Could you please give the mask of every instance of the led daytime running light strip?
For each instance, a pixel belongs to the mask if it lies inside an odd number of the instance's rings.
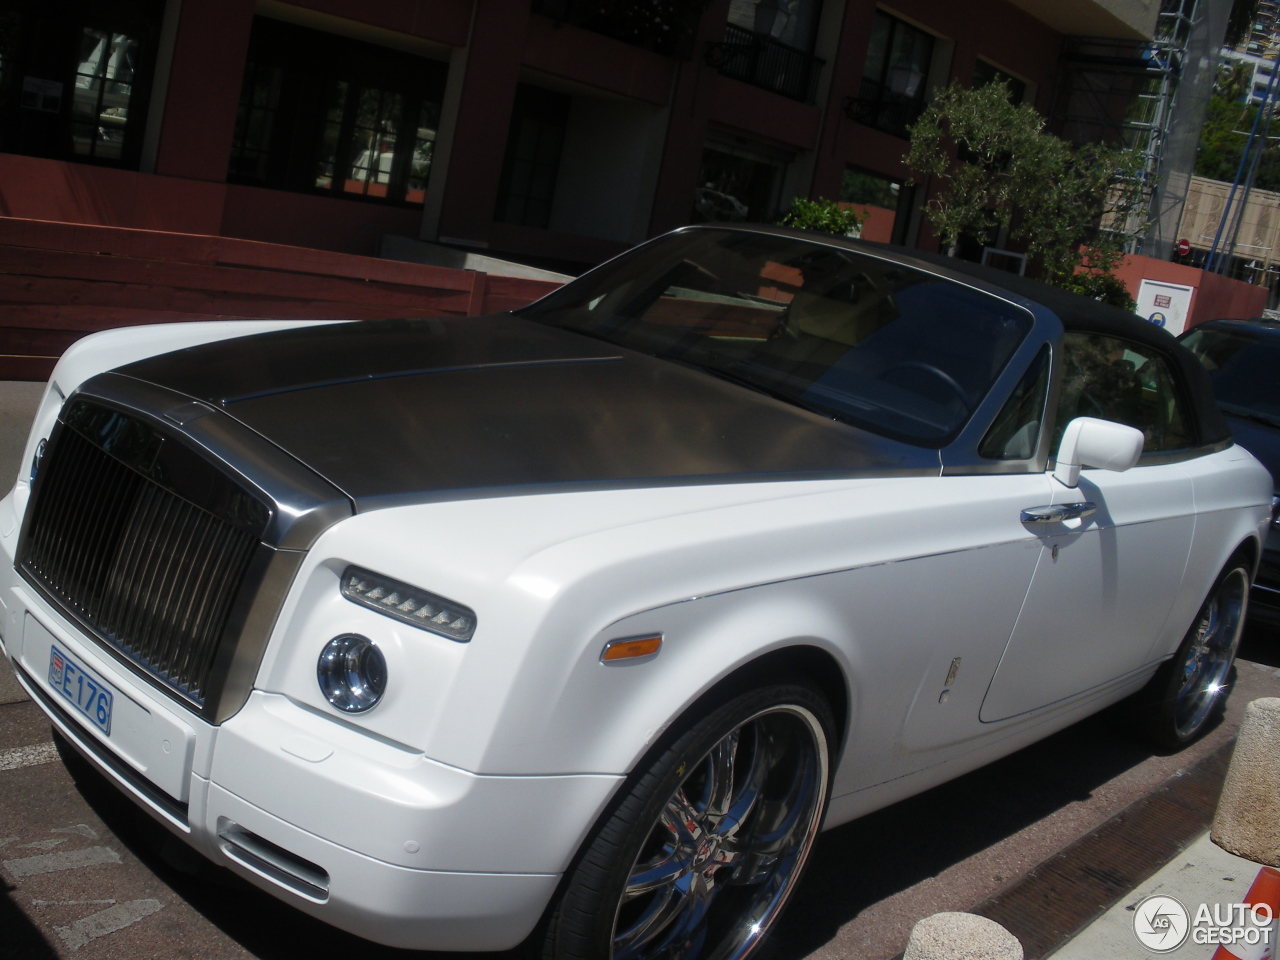
[[[468,642],[473,635],[476,623],[475,613],[469,608],[431,593],[354,566],[348,566],[343,574],[341,592],[347,599],[397,620],[460,642]]]

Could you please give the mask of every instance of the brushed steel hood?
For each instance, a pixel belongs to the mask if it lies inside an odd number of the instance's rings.
[[[485,318],[388,320],[307,327],[206,344],[134,363],[117,371],[219,407],[342,489],[362,510],[402,503],[596,487],[617,487],[938,472],[938,454],[877,436],[703,373],[508,314]]]

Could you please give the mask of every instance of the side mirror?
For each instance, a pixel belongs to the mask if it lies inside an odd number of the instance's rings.
[[[1082,467],[1094,467],[1119,472],[1126,471],[1136,463],[1144,447],[1144,434],[1132,427],[1109,421],[1079,416],[1066,426],[1057,456],[1054,477],[1066,486],[1074,488],[1078,485],[1079,472]]]

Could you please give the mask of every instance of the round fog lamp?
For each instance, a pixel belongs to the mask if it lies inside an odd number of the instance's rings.
[[[322,650],[317,667],[318,683],[327,700],[338,709],[350,713],[364,712],[374,707],[380,700],[385,690],[387,679],[386,661],[381,651],[367,638],[352,633],[334,638]]]

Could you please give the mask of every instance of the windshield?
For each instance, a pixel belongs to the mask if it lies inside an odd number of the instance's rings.
[[[707,371],[828,416],[916,445],[939,447],[951,441],[969,419],[1032,326],[1032,317],[1025,309],[933,275],[829,245],[744,231],[694,230],[670,236],[596,270],[520,312],[524,316]]]
[[[1280,380],[1275,373],[1280,367],[1280,341],[1244,331],[1196,328],[1181,339],[1182,344],[1192,351],[1208,371],[1216,401],[1224,411],[1280,425]]]

